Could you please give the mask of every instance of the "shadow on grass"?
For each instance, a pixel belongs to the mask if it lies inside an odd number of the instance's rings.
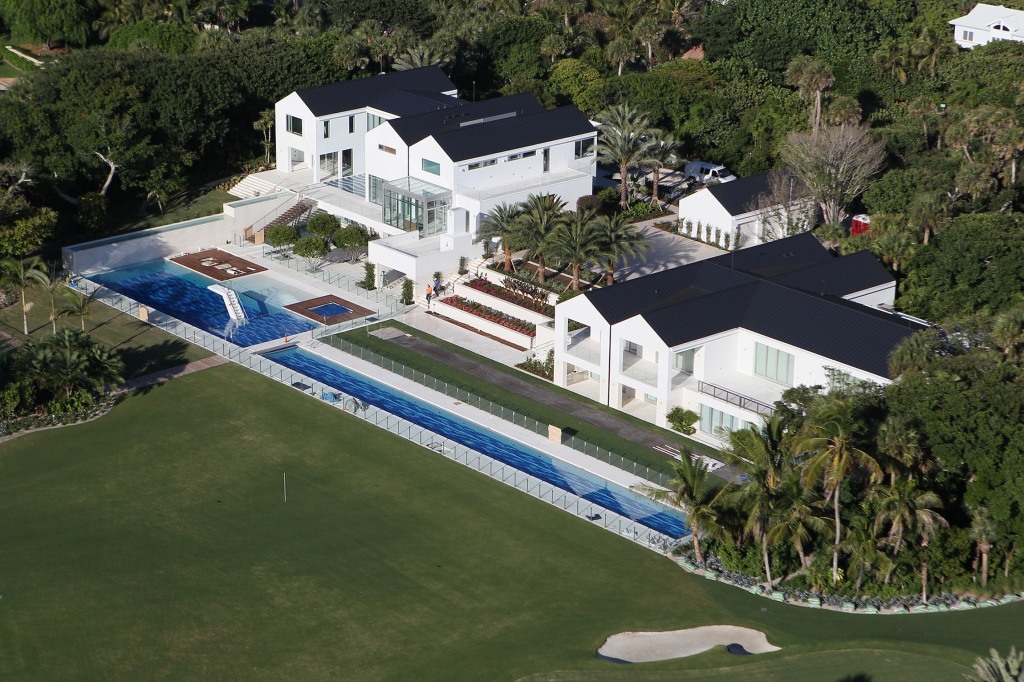
[[[124,375],[126,379],[136,378],[153,372],[186,364],[187,360],[186,353],[189,347],[188,343],[182,340],[170,339],[158,343],[142,347],[133,347],[119,348],[119,352],[125,365]]]
[[[862,673],[858,673],[860,674],[855,674],[844,677],[836,682],[873,682],[874,678],[870,675]]]

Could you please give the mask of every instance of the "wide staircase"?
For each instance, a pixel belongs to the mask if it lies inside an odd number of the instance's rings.
[[[311,213],[317,208],[317,203],[314,199],[303,198],[277,216],[261,221],[264,226],[257,228],[250,226],[244,231],[245,239],[250,242],[256,242],[256,234],[277,225],[292,225],[298,227],[303,226]]]
[[[275,193],[279,190],[274,184],[255,175],[248,175],[228,191],[228,193],[241,199],[246,199]]]

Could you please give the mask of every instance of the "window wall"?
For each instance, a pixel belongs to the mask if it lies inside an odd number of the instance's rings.
[[[794,356],[784,351],[779,350],[758,342],[755,346],[755,357],[754,374],[788,386],[793,386],[794,376]]]
[[[288,132],[302,137],[302,119],[291,115],[286,115],[286,126]]]
[[[730,432],[744,428],[744,422],[737,417],[707,405],[700,404],[700,416],[699,429],[703,432],[715,436],[723,437]]]

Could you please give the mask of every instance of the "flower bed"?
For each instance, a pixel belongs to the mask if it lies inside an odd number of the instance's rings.
[[[468,281],[467,286],[513,304],[543,315],[550,318],[554,318],[555,314],[554,306],[542,301],[522,295],[507,288],[481,278]]]
[[[440,302],[516,332],[532,338],[536,335],[536,325],[511,316],[479,303],[457,296],[450,296],[440,300]]]

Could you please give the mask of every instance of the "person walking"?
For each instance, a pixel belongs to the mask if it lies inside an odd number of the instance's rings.
[[[427,305],[428,309],[429,309],[433,291],[432,287],[429,283],[426,288],[426,297]]]

